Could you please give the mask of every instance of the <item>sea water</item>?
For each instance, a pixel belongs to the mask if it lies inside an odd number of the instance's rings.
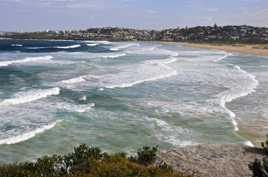
[[[131,153],[145,145],[158,145],[164,149],[180,146],[213,143],[243,143],[250,144],[247,139],[239,134],[240,123],[249,124],[259,121],[263,122],[260,128],[267,129],[268,107],[268,57],[246,56],[221,51],[187,48],[179,44],[171,44],[152,42],[119,42],[97,41],[19,40],[0,40],[0,163],[33,160],[44,155],[49,155],[57,153],[68,153],[76,146],[82,143],[99,147],[106,151],[114,152],[123,151]]]

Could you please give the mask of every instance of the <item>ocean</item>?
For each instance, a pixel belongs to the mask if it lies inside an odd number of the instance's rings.
[[[187,48],[178,43],[140,42],[77,41],[49,40],[22,40],[0,39],[0,163],[8,163],[34,160],[44,155],[65,154],[72,151],[73,147],[83,143],[100,148],[109,152],[124,152],[133,153],[137,149],[145,145],[159,145],[161,149],[168,149],[178,146],[185,146],[201,144],[216,144],[232,143],[253,145],[248,139],[239,132],[246,128],[266,131],[268,127],[268,57],[262,57],[229,53],[223,51]]]

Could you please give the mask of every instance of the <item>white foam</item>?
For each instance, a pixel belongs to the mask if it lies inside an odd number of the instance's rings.
[[[64,110],[70,112],[84,113],[90,111],[94,106],[95,108],[95,103],[92,103],[84,105],[80,105],[65,103],[57,103],[52,105],[58,109]]]
[[[56,83],[57,85],[64,86],[72,85],[77,84],[91,80],[98,79],[100,78],[100,76],[90,75],[84,75],[80,76],[73,78],[60,81]]]
[[[24,59],[18,60],[14,60],[4,61],[0,62],[0,67],[3,67],[8,66],[14,64],[28,63],[33,62],[37,62],[52,61],[50,60],[54,57],[50,56],[42,56],[38,57],[28,57]]]
[[[72,49],[81,47],[81,45],[79,44],[75,45],[65,46],[59,46],[53,48],[64,49]]]
[[[123,88],[132,87],[132,86],[140,84],[145,82],[161,80],[161,79],[168,78],[174,76],[178,74],[176,70],[175,70],[166,64],[174,63],[173,62],[177,61],[177,59],[171,58],[172,59],[160,60],[154,60],[146,61],[143,63],[147,66],[148,65],[149,67],[153,66],[158,68],[162,68],[161,73],[157,73],[158,75],[135,81],[127,83],[124,83],[116,85],[105,86],[105,87],[110,89],[119,88]]]
[[[61,122],[61,120],[57,120],[59,121],[56,121],[52,123],[39,128],[29,132],[24,133],[20,135],[4,139],[0,140],[0,145],[7,144],[7,145],[14,144],[15,144],[26,141],[34,137],[39,134],[44,133],[44,132],[53,128],[57,125],[57,123]]]
[[[20,44],[11,44],[12,47],[22,47],[24,45]]]
[[[8,106],[22,104],[27,103],[51,96],[59,95],[60,93],[60,88],[56,87],[55,88],[47,89],[35,89],[28,91],[24,92],[20,92],[16,94],[14,98],[7,99],[1,102],[0,101],[0,106]]]
[[[132,87],[132,86],[146,82],[159,80],[170,77],[177,75],[177,71],[174,70],[169,73],[165,74],[161,74],[161,75],[150,78],[140,80],[129,83],[124,83],[119,85],[115,85],[107,86],[105,87],[110,89],[119,88],[123,88]]]
[[[233,53],[228,53],[222,57],[218,58],[219,59],[214,60],[214,62],[218,62],[225,59],[226,58],[233,55],[231,54]]]
[[[69,79],[61,81],[60,82],[60,83],[67,84],[73,84],[87,81],[85,80],[86,76],[87,75],[82,75],[84,76],[81,76],[74,78]]]
[[[246,96],[254,92],[255,92],[255,90],[258,86],[260,81],[256,80],[255,76],[243,70],[238,66],[234,66],[237,70],[251,80],[251,81],[248,85],[243,88],[237,87],[239,88],[232,88],[229,90],[220,94],[220,104],[223,109],[227,112],[232,122],[235,131],[239,131],[238,124],[236,121],[236,114],[230,110],[226,107],[226,103],[232,102],[235,99]]]
[[[87,100],[87,96],[83,96],[78,99],[81,101],[86,101]]]
[[[107,45],[112,44],[112,42],[106,41],[85,41],[83,42],[89,43],[102,44]]]
[[[117,53],[119,54],[115,54],[105,55],[105,54],[101,57],[104,58],[117,58],[121,57],[126,56],[126,53]]]
[[[255,145],[250,141],[245,141],[244,144],[245,145],[249,147],[255,147]]]
[[[132,47],[137,47],[141,45],[137,43],[131,43],[129,44],[122,45],[114,47],[113,47],[109,50],[113,51],[117,51]]]
[[[161,141],[163,141],[171,144],[176,146],[180,146],[183,147],[192,145],[196,145],[198,144],[188,140],[181,140],[180,137],[184,137],[185,139],[185,136],[190,135],[193,133],[189,130],[178,127],[174,127],[171,125],[169,125],[166,121],[159,119],[153,118],[149,118],[154,121],[156,121],[155,122],[159,128],[156,134],[156,137]]]
[[[140,48],[130,49],[132,50],[128,49],[126,52],[126,53],[135,54],[142,54],[159,55],[167,55],[171,56],[176,57],[180,54],[179,53],[175,51],[165,49],[161,49],[156,46],[154,47],[148,47],[150,48],[146,47]]]
[[[94,43],[89,43],[91,44],[86,44],[87,46],[92,47],[99,45],[100,44]]]

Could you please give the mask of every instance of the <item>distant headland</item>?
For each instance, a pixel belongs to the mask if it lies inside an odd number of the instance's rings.
[[[0,35],[1,38],[23,39],[52,39],[75,40],[97,40],[120,41],[159,41],[182,42],[195,42],[200,43],[205,42],[235,43],[258,44],[263,44],[268,43],[268,28],[264,27],[256,27],[244,25],[240,26],[219,26],[215,25],[213,26],[199,26],[188,28],[189,27],[181,28],[174,28],[162,30],[141,30],[125,28],[110,27],[100,28],[91,28],[84,30],[76,30],[54,31],[49,30],[45,31],[33,32],[1,32]]]

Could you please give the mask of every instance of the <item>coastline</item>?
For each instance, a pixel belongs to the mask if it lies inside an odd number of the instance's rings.
[[[211,43],[182,43],[184,47],[197,48],[207,49],[222,50],[228,52],[245,54],[250,55],[264,56],[268,56],[268,44],[264,45],[266,44],[229,44]]]
[[[242,145],[234,144],[205,144],[207,145],[202,145],[182,147],[177,147],[170,150],[162,150],[158,157],[158,162],[164,162],[169,165],[175,170],[180,171],[187,174],[196,174],[192,176],[205,177],[243,177],[251,177],[253,172],[249,169],[248,165],[256,159],[261,159],[265,156],[260,149],[256,148],[248,147]]]
[[[208,49],[213,50],[219,50],[232,53],[237,53],[247,55],[251,55],[267,57],[268,55],[268,45],[262,44],[251,44],[253,45],[245,44],[224,44],[214,43],[216,44],[210,43],[183,43],[181,44],[185,47],[194,48]],[[252,142],[255,147],[261,147],[261,141],[262,143],[265,139],[264,134],[265,136],[265,132],[263,131],[260,132],[258,128],[262,126],[254,122],[255,127],[249,125],[250,123],[241,122],[238,119],[239,129],[236,133],[238,137],[239,136],[249,140],[251,142]]]

